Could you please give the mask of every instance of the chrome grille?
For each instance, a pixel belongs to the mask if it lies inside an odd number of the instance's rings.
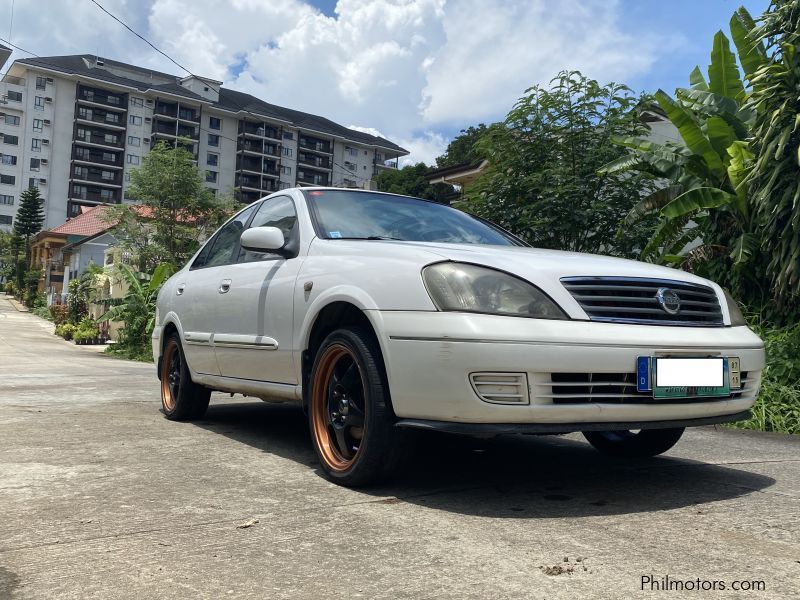
[[[565,277],[560,281],[593,321],[692,326],[723,326],[721,308],[715,291],[710,287],[698,284],[662,279],[615,277]],[[664,306],[658,298],[661,289],[679,301],[679,307],[673,315]]]
[[[536,383],[535,398],[540,399],[548,399],[554,404],[585,404],[589,403],[624,404],[663,404],[709,402],[747,396],[755,396],[758,388],[758,375],[749,377],[747,372],[741,372],[742,387],[731,389],[731,396],[717,397],[709,397],[654,399],[651,392],[638,392],[636,386],[636,373],[550,373],[550,382],[542,381]]]

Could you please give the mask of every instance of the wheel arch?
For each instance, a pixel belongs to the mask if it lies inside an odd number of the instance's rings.
[[[362,303],[352,299],[344,298],[335,298],[321,306],[313,313],[313,317],[307,320],[307,325],[302,336],[301,359],[302,404],[307,407],[310,376],[316,354],[325,338],[334,330],[347,327],[362,327],[368,331],[374,336],[380,355],[381,367],[389,390],[391,389],[386,362],[386,354],[380,332],[382,328],[378,311],[365,309]]]

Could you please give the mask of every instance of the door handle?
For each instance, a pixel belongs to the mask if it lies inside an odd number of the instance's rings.
[[[179,284],[176,289],[176,295],[180,296],[181,295],[183,294],[186,286],[185,282],[181,284]]]
[[[231,280],[229,279],[223,279],[219,287],[218,292],[221,294],[227,293],[230,289],[231,284]]]

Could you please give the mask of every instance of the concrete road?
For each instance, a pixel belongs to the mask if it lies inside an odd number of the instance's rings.
[[[800,438],[705,428],[690,431],[673,451],[655,460],[619,462],[600,456],[578,437],[511,437],[485,441],[438,436],[423,439],[413,467],[391,486],[357,492],[330,484],[318,474],[303,415],[296,408],[214,395],[206,420],[191,424],[167,422],[159,411],[158,387],[153,366],[114,359],[51,336],[52,325],[31,315],[18,313],[0,294],[0,598],[639,598],[800,598]],[[646,577],[663,587],[665,577],[684,585],[684,591],[656,591]],[[733,592],[735,581],[741,585],[762,591]]]

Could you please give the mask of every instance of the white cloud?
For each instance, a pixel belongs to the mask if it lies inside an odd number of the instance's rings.
[[[545,83],[563,68],[579,69],[602,81],[624,81],[645,72],[670,46],[641,28],[626,32],[618,19],[622,7],[615,0],[592,2],[572,0],[338,0],[335,17],[327,17],[302,0],[231,0],[221,5],[217,0],[105,0],[104,5],[193,72],[225,81],[226,86],[249,92],[270,102],[375,129],[412,151],[412,160],[430,162],[447,144],[440,132],[501,118],[529,85]],[[91,53],[180,74],[178,69],[85,0],[50,1],[45,11],[37,3],[16,3],[14,42],[41,55]],[[0,16],[10,8],[10,0],[0,0]]]
[[[423,134],[396,140],[399,145],[409,151],[410,155],[400,159],[400,167],[415,163],[422,162],[430,166],[435,164],[435,158],[443,154],[450,140],[445,137],[441,134],[433,131],[425,131]]]

